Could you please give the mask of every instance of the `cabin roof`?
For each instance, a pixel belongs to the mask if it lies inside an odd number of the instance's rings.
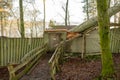
[[[45,30],[45,32],[68,32],[68,30],[66,29],[49,29]]]
[[[73,28],[77,25],[67,25],[69,26],[61,25],[56,25],[51,28],[53,29],[67,29],[68,30]]]

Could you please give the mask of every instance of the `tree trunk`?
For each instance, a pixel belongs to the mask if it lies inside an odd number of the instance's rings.
[[[110,6],[111,0],[108,0],[108,5],[110,9]]]
[[[90,19],[75,27],[69,30],[69,31],[74,32],[82,32],[92,27],[96,27],[98,24],[97,17],[97,16]],[[115,6],[110,8],[109,11],[109,15],[110,13],[109,17],[110,17],[115,14],[119,12],[120,10],[120,2],[117,6],[116,4]]]
[[[120,12],[119,14],[118,23],[120,24]],[[120,25],[118,26],[120,27]]]
[[[112,54],[110,50],[110,40],[109,36],[110,28],[109,26],[110,22],[108,10],[109,6],[108,0],[97,0],[97,5],[98,17],[98,21],[99,31],[100,41],[101,51],[102,55],[101,53],[102,67],[102,71],[101,75],[103,79],[105,79],[113,77],[114,72],[113,63]]]
[[[4,36],[4,32],[3,23],[3,14],[4,13],[0,12],[1,22],[0,20],[1,24],[1,36]]]
[[[86,0],[86,6],[87,6],[86,10],[87,20],[89,20],[89,12],[88,7],[89,9],[89,4],[88,0]]]
[[[19,4],[20,12],[20,33],[22,38],[26,37],[25,36],[24,25],[24,18],[23,13],[24,15],[23,10],[23,2],[22,1],[24,0],[19,0]]]
[[[45,0],[43,0],[44,10],[44,15],[43,26],[43,32],[45,31],[45,27],[46,25],[45,23],[46,19],[45,21],[46,17],[46,7]]]
[[[68,18],[68,6],[69,0],[67,0],[66,5],[65,16],[65,24],[66,28],[67,26],[68,20],[67,22]]]

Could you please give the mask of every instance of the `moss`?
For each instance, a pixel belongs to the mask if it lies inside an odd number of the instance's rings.
[[[102,55],[101,53],[102,67],[102,74],[101,72],[102,78],[111,77],[112,77],[112,76],[114,73],[113,63],[112,54],[110,50],[110,42],[109,33],[110,29],[109,24],[110,23],[109,18],[108,8],[109,8],[108,0],[97,0],[97,5],[98,15],[98,19],[99,31],[100,41],[101,51]]]

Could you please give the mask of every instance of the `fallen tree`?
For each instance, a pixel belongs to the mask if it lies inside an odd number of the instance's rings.
[[[94,17],[90,19],[75,27],[69,30],[71,32],[83,32],[88,29],[92,27],[96,27],[98,24],[97,16],[95,17]],[[120,10],[120,4],[118,4],[114,6],[109,9],[109,17],[110,17],[115,14],[119,12]]]

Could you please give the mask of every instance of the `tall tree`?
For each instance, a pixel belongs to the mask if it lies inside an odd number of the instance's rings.
[[[9,13],[7,9],[10,9],[12,5],[11,5],[11,1],[9,0],[8,1],[0,0],[0,23],[2,24],[0,26],[1,26],[1,36],[6,36],[4,35],[4,31],[5,30],[4,27],[6,27],[6,24],[7,24],[6,20],[8,18]],[[3,26],[5,26],[3,27]]]
[[[85,21],[86,20],[88,20],[92,17],[96,16],[96,1],[94,0],[83,0],[82,3],[84,3],[83,10],[83,11],[86,15]]]
[[[44,28],[43,26],[43,32],[45,29],[46,23],[45,25],[46,17],[46,7],[45,0],[43,0],[43,4],[44,10],[44,17],[43,24]]]
[[[1,36],[4,36],[4,32],[3,25],[3,12],[0,12],[0,17],[1,17],[0,21],[1,25]]]
[[[101,53],[102,67],[102,74],[101,72],[102,78],[108,79],[107,78],[113,77],[114,72],[113,63],[112,54],[110,50],[110,40],[109,36],[110,26],[109,27],[110,22],[108,10],[109,6],[109,0],[97,0],[97,5],[98,17],[98,21],[99,31],[100,41],[101,51],[102,55]]]
[[[65,15],[65,26],[69,25],[67,24],[68,22],[68,6],[69,0],[67,0],[66,4]]]
[[[87,20],[89,20],[89,13],[88,9],[89,5],[88,0],[86,0],[86,6],[87,6],[86,10]]]
[[[24,15],[23,10],[23,0],[19,0],[19,5],[20,17],[20,33],[22,38],[26,37],[25,36],[24,23],[24,17],[23,13]]]

